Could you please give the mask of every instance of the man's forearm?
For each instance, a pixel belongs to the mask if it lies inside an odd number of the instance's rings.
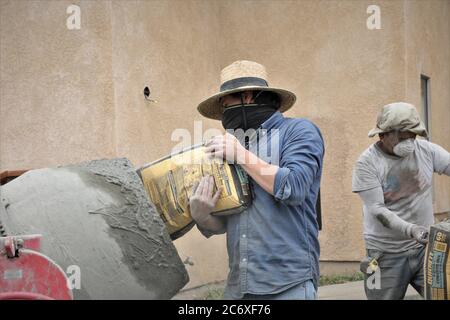
[[[384,203],[384,199],[381,187],[359,192],[360,197],[361,197],[365,205],[367,210],[367,214],[372,215],[381,223],[387,228],[394,230],[406,236],[410,237],[412,236],[411,232],[414,225],[402,219],[397,215],[386,207]]]
[[[413,224],[406,221],[402,219],[397,215],[385,207],[377,206],[373,205],[366,208],[369,210],[369,214],[373,214],[377,219],[379,221],[387,228],[394,230],[408,237],[412,237],[412,230]]]
[[[243,169],[253,178],[253,180],[267,192],[272,195],[274,187],[276,173],[279,167],[278,166],[269,164],[258,157],[250,151],[246,150],[244,154],[245,158],[240,164]]]

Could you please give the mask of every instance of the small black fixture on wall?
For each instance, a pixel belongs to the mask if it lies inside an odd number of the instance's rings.
[[[150,90],[148,86],[146,86],[143,91],[145,99],[148,101],[156,103],[159,101],[151,99],[150,98],[150,94],[151,94]]]

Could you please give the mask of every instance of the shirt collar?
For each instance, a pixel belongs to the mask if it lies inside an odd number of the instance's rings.
[[[274,114],[261,125],[261,128],[267,130],[278,127],[283,121],[284,120],[284,116],[278,111],[277,110]]]
[[[263,135],[268,131],[274,128],[276,128],[280,126],[280,125],[284,120],[285,119],[283,115],[278,111],[276,111],[271,117],[261,124],[260,128],[254,132],[250,137],[249,135],[249,143],[254,143],[257,141],[257,137],[260,133],[262,129],[265,131]]]

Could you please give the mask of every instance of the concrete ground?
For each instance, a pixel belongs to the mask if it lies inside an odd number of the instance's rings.
[[[331,285],[320,287],[318,292],[319,300],[366,300],[366,296],[364,290],[364,286],[363,281],[357,281],[341,284]],[[422,299],[412,286],[408,286],[407,292],[405,296],[405,300]]]
[[[330,285],[319,287],[318,295],[320,300],[366,300],[366,294],[365,296],[363,281],[355,281],[353,282],[349,282],[342,284]],[[199,300],[204,299],[207,296],[213,297],[224,288],[224,283],[216,283],[192,289],[181,291],[172,299],[177,300]],[[413,300],[422,299],[418,293],[410,286],[409,286],[404,300]]]

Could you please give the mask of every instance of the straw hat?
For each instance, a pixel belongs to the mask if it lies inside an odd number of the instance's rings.
[[[267,73],[265,67],[258,63],[244,60],[240,60],[232,63],[221,71],[220,80],[220,92],[215,94],[199,104],[197,110],[204,116],[208,118],[222,120],[223,110],[224,109],[219,101],[220,98],[229,94],[249,90],[268,91],[276,93],[280,98],[280,106],[279,111],[283,112],[292,107],[296,100],[295,94],[286,90],[277,88],[269,87],[267,79]]]
[[[420,119],[420,117],[414,105],[403,102],[396,102],[384,106],[378,115],[376,127],[371,130],[368,134],[369,138],[381,133],[389,132],[394,130],[405,131],[409,131],[426,138],[428,135],[426,128]]]

